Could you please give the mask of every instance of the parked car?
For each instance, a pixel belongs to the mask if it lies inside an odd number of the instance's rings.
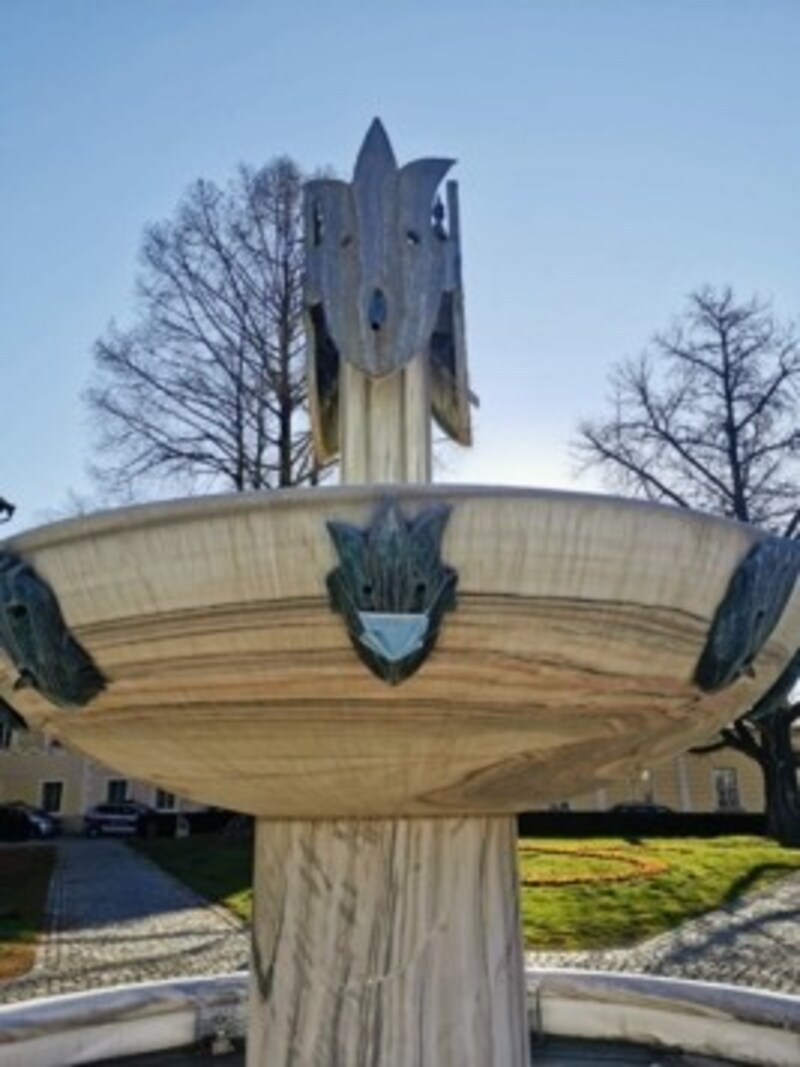
[[[646,802],[622,802],[612,806],[611,811],[615,813],[642,816],[656,816],[673,814],[672,809],[665,805]]]
[[[49,838],[61,833],[61,823],[57,817],[25,802],[16,801],[0,805],[0,839],[9,840],[23,840]]]
[[[86,811],[83,820],[84,833],[88,836],[93,837],[108,834],[151,836],[157,832],[158,820],[158,812],[146,805],[135,800],[118,803],[105,803],[96,805]]]

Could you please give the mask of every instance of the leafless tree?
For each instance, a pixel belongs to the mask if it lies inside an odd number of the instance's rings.
[[[87,397],[98,431],[98,456],[94,469],[103,490],[130,497],[158,484],[181,485],[192,490],[254,490],[316,482],[306,409],[302,304],[301,174],[293,161],[283,157],[258,170],[241,165],[234,180],[224,189],[209,181],[195,181],[169,220],[147,227],[142,244],[134,326],[123,331],[113,323],[95,346],[95,371]]]
[[[614,487],[651,500],[698,508],[751,523],[788,538],[800,538],[800,341],[794,328],[779,324],[768,305],[757,299],[739,301],[729,287],[719,291],[706,286],[690,295],[685,315],[667,331],[656,335],[650,348],[637,359],[624,360],[613,369],[610,415],[579,424],[577,451],[585,466],[599,467]],[[786,692],[767,709],[757,706],[702,751],[730,745],[755,759],[763,771],[769,828],[780,840],[800,840],[800,807],[790,742],[790,726],[800,715],[800,707]]]
[[[793,329],[779,325],[768,306],[756,299],[739,303],[729,287],[719,292],[706,288],[691,294],[686,315],[667,332],[655,335],[651,348],[640,357],[615,366],[612,376],[611,416],[582,422],[579,428],[578,453],[586,465],[600,466],[613,485],[633,494],[686,507],[695,507],[756,524],[788,537],[800,534],[800,342]]]
[[[800,716],[800,692],[794,688],[800,679],[800,650],[798,650],[785,673],[744,717],[721,730],[718,738],[705,745],[690,749],[691,753],[701,755],[729,747],[753,759],[761,770],[764,784],[767,832],[786,846],[800,847],[800,784],[798,780],[800,757],[792,742],[793,725]]]

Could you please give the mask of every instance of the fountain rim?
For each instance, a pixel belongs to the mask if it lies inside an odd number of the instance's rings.
[[[204,512],[209,519],[233,515],[246,515],[257,512],[329,503],[334,507],[345,504],[373,504],[390,497],[402,501],[447,501],[454,504],[489,497],[499,500],[547,501],[572,505],[579,503],[668,517],[675,521],[746,531],[767,538],[768,531],[735,519],[681,506],[602,493],[531,487],[439,482],[435,483],[379,483],[302,487],[191,495],[112,507],[24,529],[0,541],[0,551],[26,552],[63,545],[92,536],[104,536],[195,520]]]
[[[795,994],[720,982],[622,972],[543,968],[527,965],[525,969],[526,1000],[534,1033],[539,1039],[564,1037],[599,1042],[615,1041],[631,1045],[648,1045],[656,1056],[680,1045],[689,1054],[725,1056],[742,1047],[742,1041],[757,1035],[771,1046],[773,1064],[790,1062],[800,1028],[800,997]],[[246,971],[195,976],[179,976],[147,982],[122,984],[9,1003],[0,1007],[0,1026],[7,1038],[0,1042],[0,1065],[17,1064],[27,1045],[36,1043],[43,1063],[59,1062],[65,1033],[83,1045],[83,1052],[97,1051],[89,1062],[116,1062],[126,1057],[186,1048],[187,1021],[198,1039],[211,1040],[221,1019],[230,1038],[244,1037],[248,981]],[[634,1008],[635,1025],[631,1033],[625,1015]],[[114,1028],[114,1047],[109,1049],[108,1028]],[[749,1050],[748,1063],[755,1063],[755,1050]],[[576,1004],[587,1010],[576,1016]]]

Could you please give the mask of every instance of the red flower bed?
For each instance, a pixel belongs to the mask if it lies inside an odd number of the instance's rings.
[[[563,875],[551,874],[540,876],[526,874],[523,869],[520,875],[520,884],[525,887],[557,887],[601,883],[618,883],[643,878],[648,878],[664,873],[669,869],[667,864],[652,857],[638,857],[613,848],[599,849],[578,848],[572,849],[526,844],[519,844],[518,852],[523,863],[526,856],[543,855],[565,856],[577,860],[584,858],[609,862],[613,866],[623,865],[623,870],[572,872]]]

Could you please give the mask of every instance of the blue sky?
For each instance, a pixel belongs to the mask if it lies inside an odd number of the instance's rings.
[[[567,445],[579,418],[601,410],[611,363],[638,350],[680,310],[687,291],[706,281],[771,298],[782,318],[797,317],[800,234],[800,73],[800,4],[793,0],[542,0],[378,3],[257,0],[1,0],[0,9],[0,357],[2,361],[0,491],[20,505],[14,529],[37,523],[65,504],[69,490],[87,493],[92,429],[80,397],[90,375],[92,343],[113,316],[124,324],[131,312],[137,249],[144,224],[170,215],[187,184],[200,175],[224,182],[240,160],[258,164],[286,152],[308,169],[327,164],[346,176],[371,118],[382,116],[401,162],[427,153],[458,158],[472,388],[481,396],[475,449],[448,457],[446,478],[467,481],[593,488],[592,480],[575,482]]]

